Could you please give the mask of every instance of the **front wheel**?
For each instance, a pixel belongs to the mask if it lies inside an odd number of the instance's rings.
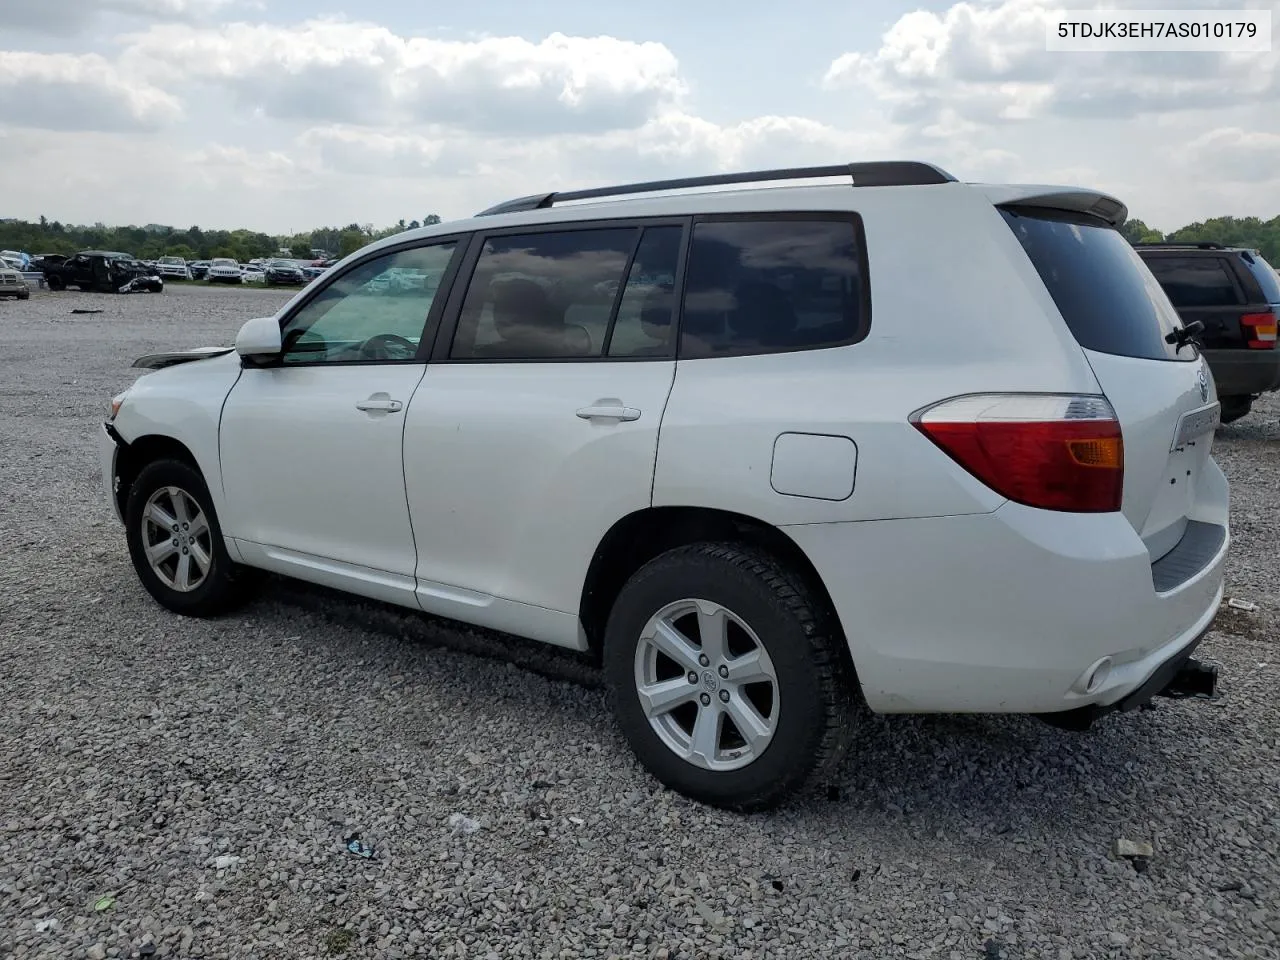
[[[55,276],[46,277],[46,283],[50,291],[59,292],[66,289],[66,284],[62,278]]]
[[[604,645],[604,665],[617,722],[641,762],[664,784],[701,802],[746,812],[773,807],[806,783],[833,774],[848,745],[856,683],[833,618],[800,579],[765,551],[734,543],[702,543],[669,551],[642,567],[622,589],[609,618]]]
[[[231,608],[243,595],[243,575],[228,555],[208,489],[199,471],[185,461],[165,459],[151,463],[141,471],[129,491],[125,513],[127,541],[132,562],[143,586],[157,602],[171,611],[188,616],[209,617]]]

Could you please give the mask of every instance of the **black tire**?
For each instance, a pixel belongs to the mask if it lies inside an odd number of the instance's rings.
[[[850,744],[857,681],[833,615],[818,601],[801,579],[766,551],[736,543],[698,543],[667,552],[642,567],[623,587],[610,613],[604,643],[604,668],[617,723],[642,764],[666,786],[707,804],[743,812],[772,808],[809,783],[823,781],[834,773]],[[753,630],[772,661],[777,681],[777,714],[774,735],[756,759],[735,770],[711,770],[686,761],[663,742],[647,718],[636,690],[635,663],[642,632],[649,620],[667,605],[688,598],[707,600],[729,609]]]
[[[125,514],[127,543],[135,571],[146,590],[159,604],[176,613],[194,617],[211,617],[231,609],[244,599],[248,571],[232,562],[226,550],[218,520],[204,479],[195,467],[181,460],[165,459],[152,462],[140,471],[127,496]],[[149,500],[159,489],[175,486],[195,501],[208,522],[208,537],[202,539],[202,547],[212,561],[201,583],[190,591],[181,591],[164,582],[152,568],[146,554],[147,546],[143,541],[143,517]]]
[[[1242,418],[1251,412],[1253,399],[1251,396],[1228,396],[1219,398],[1221,409],[1221,422],[1226,425]]]
[[[49,289],[54,292],[59,292],[66,289],[66,285],[62,278],[55,276],[46,277],[46,283]]]

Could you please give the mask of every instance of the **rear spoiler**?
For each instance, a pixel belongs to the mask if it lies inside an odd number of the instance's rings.
[[[1126,221],[1128,214],[1126,205],[1116,198],[1099,191],[1073,187],[1034,185],[974,185],[997,206],[1022,205],[1087,214],[1100,219],[1115,227],[1119,227]]]
[[[156,370],[188,362],[224,355],[233,351],[235,347],[203,347],[189,350],[154,354],[141,357],[134,361],[131,366],[136,368]]]

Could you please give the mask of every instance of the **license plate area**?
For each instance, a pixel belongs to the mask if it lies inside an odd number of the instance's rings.
[[[1190,445],[1194,445],[1196,441],[1214,432],[1220,424],[1221,416],[1221,409],[1218,401],[1203,407],[1186,413],[1179,419],[1170,451],[1179,451]]]

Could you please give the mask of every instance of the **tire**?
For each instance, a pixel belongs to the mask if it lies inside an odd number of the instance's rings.
[[[772,808],[810,782],[818,782],[834,774],[851,740],[856,680],[834,618],[800,579],[765,551],[735,543],[702,543],[671,550],[643,566],[623,587],[610,614],[604,639],[604,670],[617,723],[640,761],[663,784],[696,800],[718,807],[747,812]],[[697,600],[704,614],[722,611],[730,623],[722,659],[715,646],[693,645],[700,614],[689,603]],[[650,719],[639,693],[642,684],[666,684],[671,697],[685,702]],[[657,652],[653,623],[664,621],[689,641],[676,658]],[[761,675],[772,674],[767,682],[735,685],[732,671],[743,672],[752,646],[763,649]],[[699,729],[711,730],[713,761],[699,760],[694,746]],[[762,746],[754,750],[732,721],[736,715],[755,725]],[[689,656],[705,649],[711,655],[707,664]],[[703,714],[710,714],[706,729],[699,726]]]
[[[1253,397],[1247,396],[1228,396],[1219,398],[1221,407],[1221,422],[1226,425],[1242,418],[1251,412]]]
[[[52,277],[46,277],[46,283],[50,290],[54,292],[59,292],[66,289],[66,285],[62,278],[54,276]]]
[[[207,487],[199,471],[182,460],[165,459],[153,462],[142,469],[129,491],[125,511],[127,543],[134,568],[145,589],[159,604],[176,613],[194,617],[210,617],[231,609],[243,599],[247,571],[233,563],[229,557]],[[191,528],[174,532],[181,553],[173,549],[156,568],[148,557],[148,545],[160,546],[170,538],[156,536],[163,528],[156,523],[157,512],[149,507],[159,507],[168,521],[191,523]],[[193,505],[204,518],[204,529],[192,536],[191,529],[197,527],[197,515],[192,509]],[[197,581],[200,554],[208,561],[202,577]],[[179,589],[185,568],[187,589]],[[181,509],[173,501],[180,495],[184,499]]]

